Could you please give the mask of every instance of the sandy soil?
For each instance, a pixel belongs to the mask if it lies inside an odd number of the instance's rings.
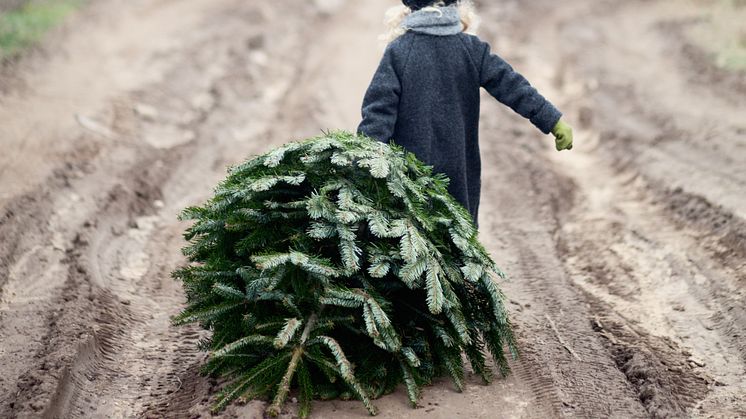
[[[337,0],[252,2],[236,0],[98,0],[53,35],[47,45],[0,75],[0,417],[205,417],[218,383],[197,373],[204,356],[195,347],[203,332],[195,328],[172,328],[168,320],[184,304],[180,286],[168,274],[181,263],[182,225],[175,218],[181,207],[207,199],[228,165],[287,141],[317,134],[322,129],[355,128],[362,96],[380,55],[381,15],[395,0]],[[484,387],[475,381],[460,395],[446,381],[427,389],[419,409],[410,410],[401,391],[377,401],[384,418],[746,417],[746,88],[744,78],[720,71],[683,34],[699,14],[696,3],[663,1],[482,1],[482,36],[552,99],[577,127],[577,144],[571,153],[554,153],[551,139],[485,96],[482,131],[483,180],[482,239],[513,280],[504,284],[523,351],[509,378]],[[365,417],[365,410],[356,402],[318,402],[315,417]],[[222,417],[261,418],[262,402],[227,408]]]

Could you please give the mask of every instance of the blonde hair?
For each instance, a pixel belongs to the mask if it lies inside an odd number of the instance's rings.
[[[387,44],[393,41],[407,32],[406,28],[402,27],[402,23],[406,17],[412,13],[412,10],[406,6],[405,5],[395,6],[387,10],[385,16],[384,21],[387,31],[385,34],[381,35],[380,39]],[[457,4],[464,33],[476,33],[480,21],[475,8],[471,0],[460,0]],[[445,6],[444,1],[434,1],[433,5],[420,9],[440,12],[439,8]]]

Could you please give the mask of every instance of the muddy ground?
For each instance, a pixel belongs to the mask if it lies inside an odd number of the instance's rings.
[[[175,219],[180,208],[206,199],[229,165],[292,139],[316,135],[321,129],[356,128],[361,99],[382,51],[377,38],[383,11],[395,0],[242,1],[238,0],[97,0],[51,35],[45,45],[0,73],[0,417],[206,417],[218,383],[197,373],[204,356],[195,346],[202,333],[196,328],[171,328],[169,320],[185,302],[179,284],[168,275],[180,263],[183,225]],[[512,279],[502,285],[508,296],[522,351],[510,377],[485,387],[475,380],[461,395],[447,381],[425,390],[420,409],[410,410],[401,391],[377,401],[382,417],[481,418],[618,417],[746,417],[746,77],[720,70],[684,34],[700,17],[697,3],[665,1],[505,0],[480,2],[484,21],[480,34],[563,110],[578,131],[573,152],[554,153],[552,140],[486,96],[482,122],[483,190],[480,237]],[[315,417],[366,417],[365,410],[356,402],[318,402],[314,407]],[[222,417],[261,418],[262,402],[227,408]]]

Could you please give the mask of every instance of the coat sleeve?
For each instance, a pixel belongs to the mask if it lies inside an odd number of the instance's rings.
[[[477,64],[480,68],[480,83],[488,92],[500,102],[508,106],[523,117],[527,119],[545,134],[550,132],[562,116],[561,112],[538,92],[522,75],[517,72],[505,61],[496,54],[491,53],[489,45],[481,41],[477,41],[478,51],[476,55]]]
[[[357,131],[362,134],[386,143],[392,138],[397,120],[399,101],[401,90],[401,82],[395,68],[395,64],[391,45],[386,50],[372,81],[365,95],[362,108],[362,120]]]

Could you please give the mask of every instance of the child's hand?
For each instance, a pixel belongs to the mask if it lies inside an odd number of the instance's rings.
[[[567,150],[571,150],[573,146],[573,134],[571,126],[570,126],[561,120],[560,119],[552,130],[552,133],[555,137],[555,142],[557,151]]]

